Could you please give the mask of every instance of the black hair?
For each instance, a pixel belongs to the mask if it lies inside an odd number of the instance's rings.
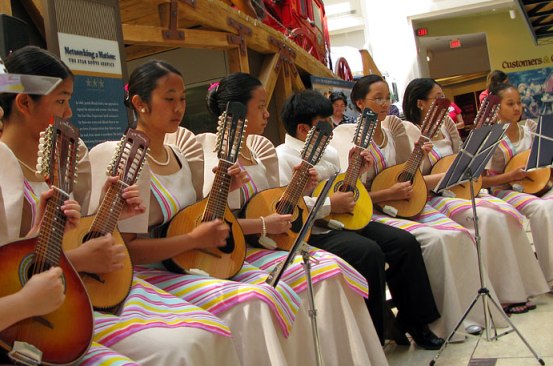
[[[132,103],[132,99],[134,95],[138,95],[144,103],[149,106],[153,90],[157,87],[158,80],[167,75],[173,73],[180,76],[182,79],[182,73],[170,64],[161,60],[151,60],[136,68],[131,74],[126,90],[124,103],[134,114],[136,117],[136,109]]]
[[[495,85],[494,85],[492,89],[488,91],[492,94],[502,97],[503,92],[508,89],[511,88],[512,88],[518,91],[516,87],[514,85],[507,83],[499,83]]]
[[[423,116],[418,106],[418,100],[424,100],[428,99],[428,96],[434,86],[439,85],[434,79],[428,78],[418,78],[411,81],[407,86],[404,93],[403,102],[403,111],[406,118],[409,121],[416,124],[421,124]]]
[[[386,83],[384,79],[381,76],[375,74],[367,75],[357,80],[352,89],[350,97],[357,111],[361,113],[361,109],[357,105],[357,101],[365,99],[370,90],[371,85],[377,82],[382,82]]]
[[[5,61],[5,66],[8,72],[14,74],[21,74],[41,76],[56,77],[64,80],[68,78],[73,78],[73,74],[69,68],[60,60],[48,51],[35,46],[25,46],[10,54]],[[4,111],[4,120],[8,119],[11,114],[13,102],[18,94],[15,93],[0,93],[0,105]],[[33,100],[38,101],[42,95],[31,95],[30,96]]]
[[[309,89],[297,93],[288,98],[283,107],[281,112],[281,116],[286,132],[291,136],[296,137],[296,132],[298,124],[306,124],[311,126],[312,120],[318,116],[322,118],[327,118],[333,114],[333,109],[332,102],[318,91]]]
[[[208,91],[206,99],[208,110],[215,116],[219,116],[224,112],[229,101],[243,103],[246,107],[252,96],[253,91],[262,85],[261,81],[252,75],[245,73],[232,73],[222,79],[217,86],[212,86]]]
[[[494,88],[498,85],[506,82],[507,78],[508,80],[508,75],[504,72],[500,70],[493,70],[488,74],[486,84],[486,89],[489,91]]]
[[[336,91],[338,92],[332,92],[329,96],[330,101],[333,103],[339,100],[342,100],[347,106],[347,99],[346,95],[342,92],[340,91]]]

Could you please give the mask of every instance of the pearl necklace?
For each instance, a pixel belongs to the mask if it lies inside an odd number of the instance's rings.
[[[167,154],[167,159],[165,162],[161,162],[157,160],[148,152],[147,155],[149,159],[157,165],[160,166],[167,166],[169,163],[171,159],[171,154],[168,152],[166,147],[164,145],[164,148]]]
[[[25,168],[27,169],[35,175],[38,176],[40,176],[40,172],[34,169],[24,162],[18,158],[17,157],[18,162]]]

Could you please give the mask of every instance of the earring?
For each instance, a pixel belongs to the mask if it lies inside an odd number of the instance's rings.
[[[146,113],[146,107],[145,109],[144,107],[140,109],[141,114],[142,113]]]

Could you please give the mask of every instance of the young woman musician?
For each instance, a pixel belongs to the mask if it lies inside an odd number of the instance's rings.
[[[477,272],[470,269],[469,263],[477,263],[476,250],[467,230],[438,212],[427,204],[421,215],[414,221],[390,217],[375,211],[373,215],[373,221],[405,230],[414,235],[421,246],[423,257],[433,293],[441,318],[429,325],[438,336],[446,337],[453,329],[479,288],[479,278]],[[386,189],[377,191],[371,189],[374,177],[385,169],[408,160],[411,148],[402,121],[396,117],[387,115],[390,101],[390,92],[387,84],[380,76],[371,75],[360,78],[352,89],[351,100],[360,112],[367,107],[378,113],[378,122],[370,148],[370,152],[374,162],[368,172],[364,182],[370,192],[373,204],[393,199],[403,199],[411,196],[413,189],[410,183],[397,183]],[[338,126],[334,131],[334,138],[330,145],[337,148],[342,161],[342,166],[348,166],[345,157],[350,148],[355,126]],[[471,313],[472,320],[483,323],[483,313]]]
[[[493,194],[512,205],[530,221],[534,245],[540,266],[550,287],[553,286],[553,188],[548,191],[540,197],[512,190],[507,184],[525,177],[526,173],[520,168],[507,173],[504,172],[506,165],[512,157],[521,152],[531,148],[533,137],[532,133],[536,131],[536,124],[533,120],[520,121],[523,109],[520,95],[516,88],[509,84],[501,84],[491,91],[502,98],[499,113],[499,121],[509,124],[506,135],[496,149],[486,173],[483,178],[483,186],[491,189]]]
[[[312,271],[318,324],[325,324],[319,328],[323,359],[330,364],[367,364],[378,365],[387,363],[362,297],[358,295],[366,288],[366,281],[350,266],[339,258],[321,250],[315,250],[311,253],[318,260],[312,262]],[[280,186],[278,172],[279,162],[274,146],[265,138],[261,136],[268,122],[269,116],[267,94],[261,82],[250,74],[234,73],[223,78],[217,86],[212,88],[208,95],[208,106],[213,115],[219,115],[229,101],[237,101],[247,106],[247,142],[240,153],[239,162],[241,166],[247,173],[250,180],[228,198],[230,209],[241,210],[253,195],[264,190]],[[263,218],[239,219],[245,234],[261,234],[265,223],[267,233],[282,233],[289,229],[291,216],[275,214]],[[289,283],[302,299],[301,312],[307,312],[308,302],[306,278],[299,259],[285,271],[283,281]],[[269,272],[276,264],[287,256],[288,252],[254,248],[249,248],[246,261]]]
[[[143,281],[135,278],[130,293],[117,314],[95,312],[95,343],[83,360],[83,364],[98,364],[104,360],[111,362],[135,360],[138,364],[151,365],[168,364],[182,365],[197,362],[225,362],[238,363],[228,328],[214,316]],[[47,126],[51,117],[70,118],[72,114],[69,102],[73,92],[73,75],[67,66],[45,50],[29,46],[12,53],[6,61],[8,71],[14,73],[58,77],[63,80],[50,94],[43,96],[20,94],[0,94],[0,102],[5,112],[3,133],[0,145],[0,158],[4,163],[1,175],[3,199],[8,217],[8,241],[13,241],[25,235],[36,222],[38,214],[38,196],[50,189],[43,179],[37,177],[33,168],[37,159],[39,135]],[[93,239],[76,249],[65,253],[78,272],[105,273],[119,268],[122,244],[115,245],[110,234],[97,239]],[[85,146],[81,143],[81,153],[77,168],[79,181],[75,185],[74,196],[86,208],[90,189],[90,166]],[[78,204],[72,200],[61,207],[71,221],[79,221]],[[132,186],[124,190],[124,197],[131,210],[137,205],[138,187]],[[217,347],[225,351],[224,356],[212,351]],[[104,176],[101,186],[106,182]]]
[[[490,280],[506,312],[518,313],[527,311],[533,304],[527,304],[527,298],[544,293],[548,289],[522,225],[522,216],[508,204],[489,195],[477,199],[477,210],[481,240],[482,258],[486,266]],[[413,123],[404,122],[408,134],[412,141],[418,140],[420,133],[418,128],[434,100],[444,96],[442,89],[434,80],[422,78],[411,81],[404,92],[403,107],[407,119]],[[439,158],[460,151],[460,138],[452,120],[447,117],[441,128],[432,139],[433,148],[422,163],[422,175],[428,175],[433,165]],[[429,200],[430,205],[470,231],[474,236],[474,225],[472,219],[472,206],[469,200],[436,196]],[[428,188],[432,190],[442,175],[429,175],[427,181]]]
[[[119,228],[124,234],[139,277],[183,299],[199,306],[221,318],[231,329],[235,346],[241,363],[245,365],[314,363],[313,352],[300,352],[301,347],[311,350],[309,320],[305,313],[298,313],[300,299],[285,282],[274,288],[265,284],[266,273],[246,263],[238,274],[230,280],[223,280],[201,275],[181,274],[168,271],[161,262],[191,249],[221,246],[229,233],[228,225],[219,220],[202,223],[188,234],[166,237],[156,230],[158,226],[169,221],[181,210],[200,199],[203,179],[204,163],[198,165],[188,162],[189,151],[185,152],[178,146],[191,145],[198,148],[194,152],[203,155],[201,146],[192,134],[174,144],[166,144],[165,139],[171,134],[177,132],[185,111],[186,97],[184,81],[180,72],[171,65],[162,61],[152,60],[135,69],[129,79],[127,104],[136,116],[137,129],[144,132],[150,138],[150,152],[138,182],[147,209],[145,213],[120,224]],[[94,177],[108,164],[113,143],[104,143],[90,150]],[[226,357],[226,350],[214,346],[212,352],[220,357]],[[238,166],[229,168],[229,174],[240,178]]]

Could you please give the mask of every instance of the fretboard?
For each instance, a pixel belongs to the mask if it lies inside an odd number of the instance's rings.
[[[100,206],[90,229],[90,232],[97,233],[103,235],[113,232],[117,224],[124,205],[124,201],[122,197],[122,192],[127,185],[119,180],[110,186]]]
[[[299,169],[294,172],[292,179],[289,184],[279,201],[275,211],[279,214],[289,214],[293,213],[294,209],[302,196],[308,181],[310,178],[309,169],[313,166],[305,161],[302,161]]]
[[[47,202],[38,238],[38,243],[35,250],[36,262],[34,273],[39,273],[45,271],[50,267],[59,265],[62,248],[62,244],[66,221],[66,217],[60,208],[69,197],[68,194],[60,190],[56,187],[52,187],[54,191],[53,195]]]
[[[355,188],[357,180],[359,177],[361,168],[363,164],[363,158],[360,153],[362,152],[361,148],[357,147],[353,155],[345,174],[344,182],[341,188],[340,186],[340,191],[344,192],[353,190]]]
[[[230,162],[220,159],[212,188],[211,189],[202,221],[212,221],[216,219],[223,219],[227,204],[228,196],[230,188],[231,177],[228,173],[228,169],[233,165]]]
[[[421,136],[416,144],[414,149],[405,165],[405,167],[398,177],[398,182],[408,182],[406,181],[412,182],[415,175],[416,171],[420,166],[424,155],[422,148],[423,143],[428,140],[423,136]]]

